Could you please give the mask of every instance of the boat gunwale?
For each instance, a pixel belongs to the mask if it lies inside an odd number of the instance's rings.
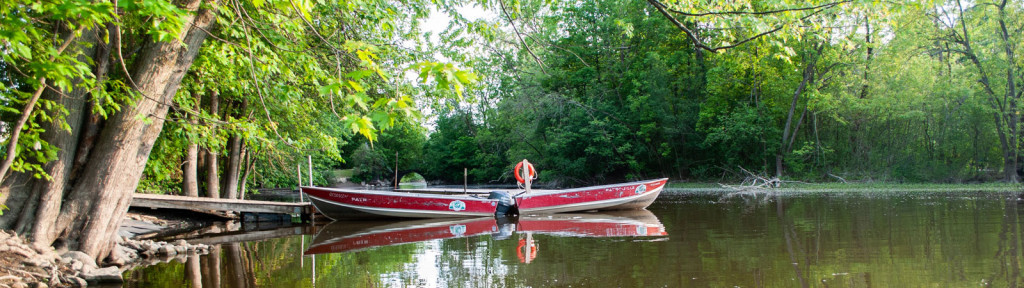
[[[498,201],[495,199],[491,199],[476,197],[468,193],[455,195],[451,194],[435,194],[416,192],[382,191],[384,190],[360,190],[340,188],[322,187],[314,187],[304,186],[299,190],[308,195],[310,194],[302,189],[312,189],[323,190],[329,193],[334,192],[342,193],[363,194],[382,196],[395,196],[404,197],[427,198],[438,198],[458,200],[476,200],[488,202]],[[320,199],[324,197],[316,197]]]
[[[520,208],[521,213],[549,213],[548,211],[587,206],[599,206],[617,202],[623,202],[618,204],[606,206],[601,208],[593,208],[598,210],[623,204],[623,203],[627,203],[661,192],[663,187],[659,187],[640,194],[623,197],[605,199],[603,200],[580,202],[550,206],[543,206],[539,208]],[[535,196],[538,194],[533,194],[530,196]]]
[[[412,209],[390,208],[378,206],[355,205],[347,203],[344,203],[311,195],[308,195],[312,198],[316,198],[316,200],[358,211],[363,213],[396,217],[421,218],[438,218],[461,217],[482,217],[491,215],[493,213],[487,212],[489,213],[466,212],[456,211],[456,213],[449,213],[451,210],[434,210]],[[399,214],[420,215],[427,214],[435,216],[438,215],[449,215],[442,217],[431,217],[409,216],[395,216],[390,214]],[[380,210],[389,214],[379,214]],[[496,201],[495,199],[479,199],[482,200],[489,200]],[[371,210],[376,212],[368,212],[363,210]]]
[[[553,194],[568,193],[583,192],[604,189],[645,184],[655,183],[668,180],[668,178],[658,178],[660,179],[649,180],[645,180],[622,183],[583,187],[566,189],[554,190],[534,190],[530,193],[524,194],[521,196],[531,195],[529,196],[542,195]],[[641,195],[645,195],[648,193],[640,194]],[[665,186],[657,188],[659,189]]]

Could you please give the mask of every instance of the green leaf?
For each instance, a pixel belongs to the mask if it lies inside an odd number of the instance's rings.
[[[365,90],[362,85],[354,81],[347,81],[347,85],[355,91],[357,92],[361,92],[365,91]]]

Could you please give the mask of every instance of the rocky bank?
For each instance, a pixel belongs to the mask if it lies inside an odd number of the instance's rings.
[[[68,251],[44,245],[33,245],[20,236],[6,231],[0,231],[0,288],[77,287],[85,287],[90,284],[105,283],[123,283],[123,272],[139,266],[146,266],[176,260],[184,262],[188,255],[200,255],[209,253],[209,246],[201,244],[193,245],[183,240],[179,240],[172,243],[148,240],[139,240],[132,238],[140,233],[149,233],[175,226],[158,219],[149,219],[144,216],[135,215],[126,220],[113,255],[100,265],[85,253],[78,251]]]

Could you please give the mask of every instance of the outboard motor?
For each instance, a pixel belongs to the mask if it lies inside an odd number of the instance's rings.
[[[518,215],[518,208],[516,203],[513,197],[506,191],[491,191],[489,194],[488,199],[496,199],[497,205],[495,211],[495,217],[500,217]]]

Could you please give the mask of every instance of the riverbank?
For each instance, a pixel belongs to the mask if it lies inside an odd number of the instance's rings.
[[[178,261],[184,262],[186,257],[193,255],[204,255],[209,253],[209,246],[202,244],[190,244],[183,240],[167,242],[140,239],[171,231],[191,229],[206,222],[169,215],[151,215],[139,213],[129,213],[123,221],[113,255],[103,263],[98,263],[85,253],[29,243],[24,238],[9,231],[0,231],[0,288],[55,287],[85,287],[92,284],[123,283],[122,272],[141,266],[148,266],[163,262]]]

